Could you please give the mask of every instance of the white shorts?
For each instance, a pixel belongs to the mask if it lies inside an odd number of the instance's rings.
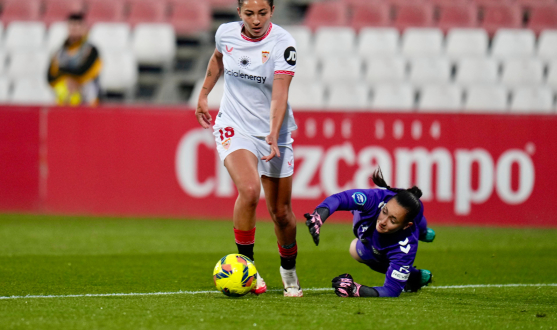
[[[223,162],[228,155],[237,150],[244,149],[253,153],[258,158],[258,171],[260,176],[265,176],[275,178],[285,178],[293,175],[294,169],[294,162],[292,144],[293,140],[290,133],[280,135],[278,142],[280,153],[280,158],[276,156],[268,162],[260,158],[269,155],[271,152],[270,145],[267,144],[264,137],[251,136],[232,127],[222,127],[215,125],[213,133],[216,142],[218,154]]]

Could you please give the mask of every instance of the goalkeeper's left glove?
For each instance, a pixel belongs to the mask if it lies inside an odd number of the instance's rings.
[[[332,286],[335,290],[335,294],[340,297],[360,297],[360,291],[361,285],[355,282],[350,274],[343,274],[336,277],[332,279]]]

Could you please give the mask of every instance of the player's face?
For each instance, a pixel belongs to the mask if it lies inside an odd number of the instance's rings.
[[[391,234],[396,232],[402,229],[406,229],[414,223],[405,223],[405,217],[408,211],[400,205],[394,198],[393,198],[384,205],[377,220],[376,229],[379,233],[384,234]]]
[[[251,38],[257,38],[263,36],[268,29],[271,22],[271,18],[274,10],[274,6],[271,8],[266,0],[245,0],[243,3],[241,8],[238,8],[238,13],[241,19],[243,20],[245,29],[244,33]]]

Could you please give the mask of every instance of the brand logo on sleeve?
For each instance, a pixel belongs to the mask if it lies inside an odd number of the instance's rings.
[[[265,64],[269,58],[270,52],[268,51],[262,51],[262,63]]]
[[[229,48],[227,44],[225,47],[226,47],[226,51],[229,53],[231,53],[232,52],[234,48],[233,47]]]
[[[357,192],[353,194],[352,197],[354,201],[357,205],[364,205],[367,200],[367,199],[366,195],[360,192]]]
[[[291,46],[287,48],[284,53],[284,58],[286,62],[290,65],[295,65],[297,60],[297,53],[295,48]]]

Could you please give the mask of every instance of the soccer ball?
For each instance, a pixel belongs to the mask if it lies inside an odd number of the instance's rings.
[[[239,254],[229,254],[218,261],[213,272],[213,277],[216,288],[227,296],[234,297],[242,296],[248,293],[255,288],[257,280],[257,271],[252,261],[246,256]]]

